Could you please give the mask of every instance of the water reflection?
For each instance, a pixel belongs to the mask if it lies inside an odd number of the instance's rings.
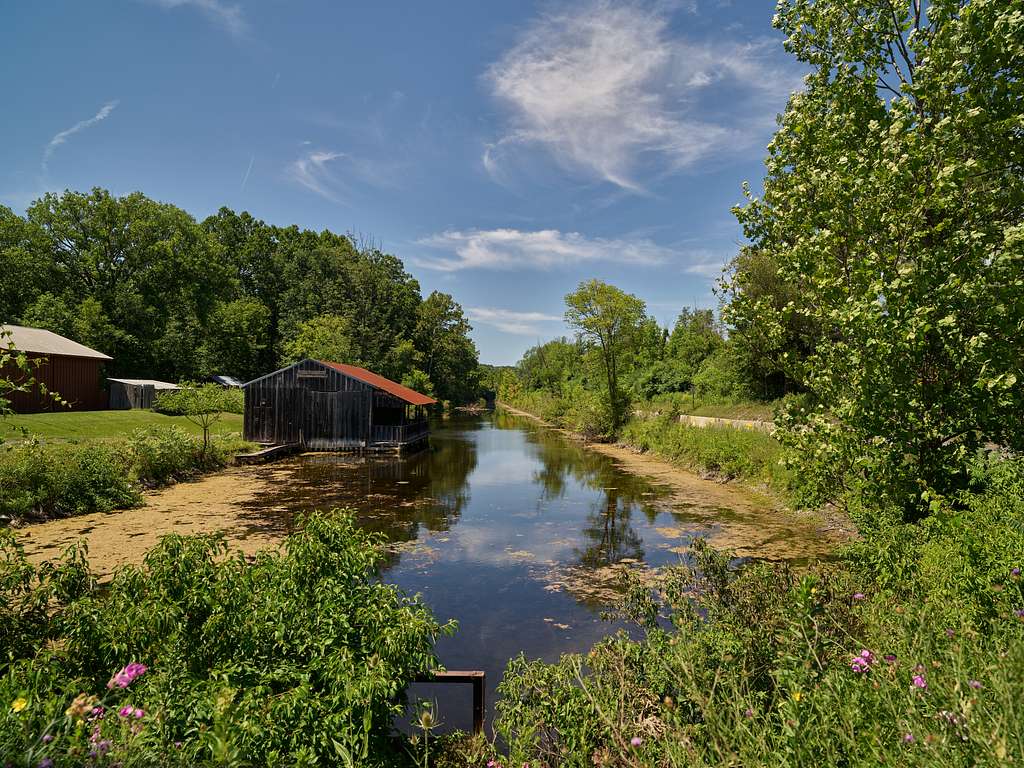
[[[275,465],[273,490],[251,503],[253,513],[282,518],[286,528],[297,513],[312,508],[352,507],[364,529],[383,533],[393,544],[394,554],[385,565],[380,577],[422,597],[440,619],[457,618],[460,632],[439,642],[438,654],[449,669],[484,669],[487,674],[489,704],[508,658],[520,653],[553,661],[563,652],[582,651],[616,627],[600,618],[615,596],[621,568],[659,567],[684,558],[693,535],[715,535],[726,516],[742,518],[747,531],[763,533],[766,515],[730,491],[694,480],[693,493],[681,498],[677,489],[622,470],[609,457],[586,449],[556,432],[519,417],[500,413],[483,417],[455,417],[434,423],[428,452],[402,458],[311,454]],[[467,702],[448,712],[447,695],[441,693],[442,716],[450,726],[469,727]],[[788,528],[769,536],[791,535]]]

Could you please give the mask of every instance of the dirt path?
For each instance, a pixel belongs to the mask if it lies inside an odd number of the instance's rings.
[[[223,532],[234,548],[249,554],[278,544],[285,532],[265,508],[250,512],[250,504],[271,487],[276,477],[272,467],[232,467],[222,472],[146,494],[144,507],[107,513],[96,513],[26,526],[17,532],[30,560],[36,563],[57,557],[64,548],[80,540],[87,542],[90,562],[95,573],[108,576],[119,565],[141,561],[144,554],[158,543],[160,537],[170,533],[187,534]]]

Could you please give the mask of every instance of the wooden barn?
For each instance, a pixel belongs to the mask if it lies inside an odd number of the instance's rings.
[[[345,450],[403,450],[424,445],[429,435],[425,407],[436,403],[434,399],[358,366],[310,359],[306,359],[245,384],[244,438],[254,442],[278,445],[294,444],[308,450],[336,451]]]
[[[13,410],[17,413],[31,413],[59,410],[98,410],[107,408],[107,396],[102,386],[102,367],[111,357],[48,330],[14,325],[0,325],[0,345],[13,347],[35,362],[32,377],[49,392],[58,394],[64,403],[57,403],[37,386],[26,392],[14,392],[9,397]],[[13,368],[0,371],[0,375],[18,380],[22,373]]]

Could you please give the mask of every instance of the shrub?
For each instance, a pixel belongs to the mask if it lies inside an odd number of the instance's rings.
[[[176,427],[138,430],[126,441],[67,443],[15,442],[0,444],[0,515],[17,519],[48,519],[131,507],[142,503],[141,488],[161,485],[225,466],[233,454],[246,445],[242,440],[215,437],[205,451],[201,440]]]
[[[135,431],[129,441],[135,478],[146,486],[158,486],[193,476],[199,471],[209,471],[226,466],[233,455],[244,443],[235,439],[214,437],[205,451],[201,440],[177,427],[165,428],[153,428]]]
[[[115,444],[96,442],[80,444],[47,444],[28,442],[0,444],[0,514],[16,518],[36,517],[47,518],[67,516],[134,506],[141,502],[139,491],[133,481],[130,457]]]
[[[373,577],[382,557],[377,536],[361,532],[347,513],[309,516],[280,552],[262,553],[251,564],[216,537],[167,537],[147,555],[143,565],[122,568],[102,594],[86,574],[80,555],[70,551],[63,562],[36,568],[28,564],[12,536],[1,539],[0,588],[11,632],[0,634],[0,703],[0,753],[13,762],[35,747],[34,761],[41,758],[39,738],[54,718],[64,728],[47,747],[47,757],[66,756],[75,733],[62,714],[77,695],[103,692],[113,672],[137,661],[150,669],[131,685],[131,697],[117,699],[143,710],[144,739],[134,742],[130,733],[106,734],[120,726],[112,711],[100,723],[111,754],[138,764],[197,763],[280,765],[390,765],[396,761],[396,745],[391,734],[392,717],[401,710],[405,686],[418,674],[436,668],[432,643],[452,626],[437,623],[423,604]],[[17,713],[8,704],[20,699],[26,703]]]

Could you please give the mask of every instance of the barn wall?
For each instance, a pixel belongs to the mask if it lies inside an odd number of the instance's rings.
[[[373,387],[309,359],[248,384],[245,389],[244,435],[247,440],[280,444],[301,443],[314,450],[335,450],[367,446],[370,436]]]
[[[28,392],[15,392],[10,397],[13,410],[18,413],[29,413],[70,410],[99,410],[107,408],[107,396],[101,385],[101,370],[104,360],[54,355],[50,356],[28,353],[28,359],[41,361],[33,370],[32,376],[49,391],[58,393],[63,400],[67,401],[67,406],[57,405],[49,398],[43,397],[37,386]],[[20,370],[10,366],[1,371],[0,375],[17,379],[22,376]]]

